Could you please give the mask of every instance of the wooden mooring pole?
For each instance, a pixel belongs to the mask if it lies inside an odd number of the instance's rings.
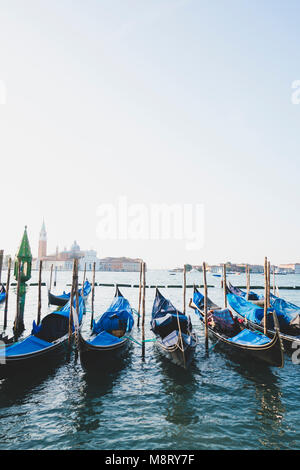
[[[204,293],[204,315],[205,335],[205,347],[207,351],[208,349],[208,327],[207,308],[207,287],[206,268],[206,264],[207,263],[203,262],[203,273]]]
[[[40,323],[41,315],[41,287],[42,269],[42,260],[40,260],[39,265],[39,272],[38,289],[38,304],[37,321],[37,325],[41,324]]]
[[[76,283],[76,276],[75,272],[76,266],[76,261],[74,258],[73,263],[73,267],[72,284],[70,296],[70,303],[69,322],[69,346],[71,342],[72,332],[72,312],[74,299],[74,295]]]
[[[82,288],[83,290],[84,282],[85,284],[86,272],[86,262],[84,265],[84,272],[83,277]],[[83,295],[83,291],[82,290],[82,295]]]
[[[14,323],[14,328],[13,328],[15,336],[18,332],[19,328],[20,306],[20,296],[21,276],[21,263],[19,260],[18,265],[18,270],[17,289],[17,294],[16,313]]]
[[[9,258],[8,263],[8,267],[6,285],[6,295],[5,299],[4,316],[4,330],[6,329],[7,325],[7,320],[8,302],[9,294],[10,282],[11,264],[11,258]]]
[[[95,274],[96,262],[93,262],[93,269],[92,286],[92,294],[91,311],[92,309],[91,316],[91,326],[90,324],[91,329],[93,328],[94,312],[94,306],[95,288]]]
[[[138,309],[138,317],[137,326],[139,329],[140,323],[141,308],[142,290],[142,284],[143,266],[143,261],[141,261],[140,265],[140,269],[139,286],[139,292]]]
[[[268,271],[267,269],[268,275],[268,309],[270,306],[270,272],[271,268],[270,265],[270,261],[268,261]]]
[[[143,288],[142,307],[142,356],[144,359],[145,355],[145,300],[146,282],[145,272],[146,270],[146,264],[147,263],[143,262]]]
[[[227,286],[226,269],[226,263],[224,263],[223,266],[223,275],[224,287],[223,285],[224,291],[224,307],[226,310],[227,306]]]
[[[185,316],[186,312],[186,265],[184,265],[183,274],[183,313]]]
[[[54,283],[54,288],[56,286],[57,280],[57,266],[55,266],[55,270]]]
[[[2,270],[3,264],[3,260],[4,250],[0,250],[0,284],[1,282]]]
[[[49,289],[51,293],[52,283],[53,269],[53,264],[51,265],[50,274],[50,278]]]
[[[267,257],[265,257],[264,268],[265,289],[264,304],[264,332],[265,336],[267,332],[267,319],[268,301],[268,271],[268,266]]]

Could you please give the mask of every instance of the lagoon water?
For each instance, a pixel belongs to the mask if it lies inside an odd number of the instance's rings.
[[[132,343],[127,359],[119,370],[96,376],[87,375],[74,355],[49,370],[33,370],[22,376],[0,381],[0,449],[110,449],[114,450],[137,449],[298,449],[300,445],[300,365],[293,364],[290,355],[285,355],[286,363],[283,369],[271,368],[247,358],[229,355],[218,345],[210,351],[209,358],[205,354],[203,329],[193,310],[187,309],[199,338],[199,346],[190,371],[182,371],[161,357],[152,342],[146,343],[146,358],[142,362],[140,345]],[[37,311],[37,286],[28,288],[25,307],[26,334],[30,333]],[[98,273],[95,282],[138,284],[139,273]],[[166,271],[148,271],[147,284],[154,285],[182,284],[182,274],[171,275]],[[114,287],[95,287],[95,308],[96,316],[102,313],[109,305],[114,294]],[[217,303],[222,304],[223,296],[219,279],[208,274],[208,283],[216,286],[209,289],[208,295]],[[150,288],[146,290],[146,338],[152,338],[149,323],[155,290]],[[183,289],[160,289],[178,308],[182,308]],[[53,292],[59,293],[70,288],[65,285],[71,282],[71,272],[58,272],[57,285]],[[300,285],[300,275],[277,276],[278,285]],[[128,298],[132,306],[137,309],[138,288],[121,288],[122,293]],[[300,305],[300,291],[280,290],[280,296]],[[11,328],[15,311],[16,296],[12,288],[9,305],[9,328]],[[187,284],[202,283],[202,275],[198,273],[187,273]],[[47,288],[43,286],[43,316],[55,309],[47,306]],[[235,285],[245,285],[245,276],[228,275],[229,279]],[[263,285],[263,275],[251,275],[252,285]],[[84,316],[83,332],[89,335],[90,313]],[[135,326],[133,337],[140,341],[142,333]],[[3,323],[3,304],[0,308],[0,322]],[[44,272],[43,281],[48,282],[49,272]],[[192,289],[187,289],[187,300],[192,296]],[[37,281],[37,272],[33,272],[32,282]]]

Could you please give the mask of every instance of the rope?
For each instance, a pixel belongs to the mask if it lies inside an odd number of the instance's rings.
[[[131,308],[132,313],[136,314],[138,317],[142,317],[141,316],[138,312],[138,311],[133,308]]]
[[[123,338],[126,338],[132,341],[142,347],[143,345],[143,343],[148,342],[155,342],[156,340],[157,339],[152,339],[142,340],[142,342],[139,342],[130,336],[124,335]]]

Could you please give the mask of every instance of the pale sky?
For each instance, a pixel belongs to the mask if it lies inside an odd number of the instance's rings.
[[[26,224],[33,253],[37,254],[38,235],[44,216],[48,235],[49,252],[68,246],[76,239],[82,249],[95,248],[100,256],[128,256],[145,258],[150,268],[181,266],[185,263],[198,264],[205,260],[210,264],[224,261],[262,263],[265,255],[275,264],[300,260],[299,235],[300,105],[291,104],[292,83],[300,78],[300,37],[299,26],[300,4],[298,0],[85,0],[0,0],[0,82],[6,87],[6,101],[0,105],[0,140],[2,205],[0,247],[10,254],[15,254]],[[205,209],[205,241],[201,250],[187,251],[184,240],[99,240],[96,232],[98,221],[97,210],[101,203],[116,204],[120,196],[126,196],[129,204],[203,204]]]

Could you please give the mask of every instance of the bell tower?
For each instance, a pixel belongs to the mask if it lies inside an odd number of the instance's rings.
[[[38,255],[38,259],[41,259],[47,256],[47,235],[45,227],[45,223],[43,219],[42,229],[41,227],[41,229],[39,238]]]

